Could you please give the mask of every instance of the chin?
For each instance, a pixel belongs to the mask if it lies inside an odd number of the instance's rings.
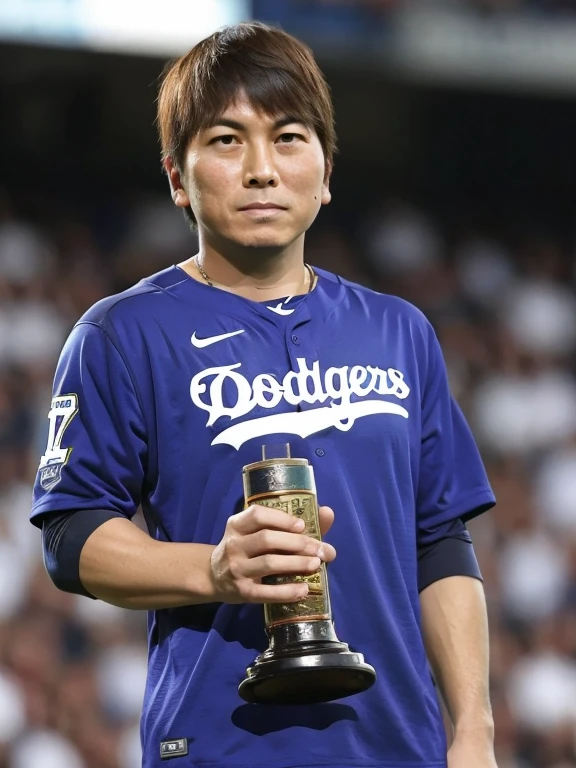
[[[266,249],[281,249],[286,247],[292,243],[299,235],[290,235],[286,233],[276,233],[269,230],[259,232],[243,233],[233,238],[237,244],[245,248]]]
[[[287,241],[276,238],[271,238],[258,237],[256,238],[248,239],[239,241],[239,245],[245,248],[268,250],[281,250],[289,246],[291,241]]]

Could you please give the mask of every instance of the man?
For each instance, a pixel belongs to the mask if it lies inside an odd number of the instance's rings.
[[[244,24],[214,33],[169,68],[160,90],[158,116],[164,162],[174,201],[198,227],[199,254],[95,305],[77,324],[64,348],[56,376],[48,446],[40,462],[32,520],[43,528],[47,567],[57,586],[123,606],[149,610],[149,675],[142,715],[144,768],[159,768],[169,756],[176,765],[238,766],[291,768],[298,766],[438,767],[447,765],[444,729],[425,649],[454,725],[449,768],[494,768],[488,686],[486,609],[477,565],[464,523],[495,503],[473,439],[450,395],[438,341],[422,313],[402,300],[378,294],[304,264],[304,237],[322,205],[330,201],[329,182],[335,143],[332,108],[327,87],[308,49],[286,33],[258,24]],[[327,561],[337,635],[363,654],[377,670],[378,681],[367,691],[335,703],[295,706],[247,705],[236,689],[255,656],[267,646],[261,603],[297,601],[307,593],[305,583],[268,584],[262,578],[274,574],[313,573]],[[326,540],[321,544],[302,533],[302,524],[279,510],[255,505],[243,511],[242,466],[260,459],[263,442],[290,442],[293,456],[308,458],[314,467]],[[141,503],[150,536],[129,522]]]

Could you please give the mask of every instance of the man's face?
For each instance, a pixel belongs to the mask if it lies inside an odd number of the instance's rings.
[[[216,124],[194,136],[187,149],[181,176],[167,163],[176,205],[183,207],[190,205],[195,215],[200,233],[210,239],[223,239],[243,247],[286,247],[307,230],[317,216],[321,204],[327,204],[330,200],[324,154],[316,133],[305,126],[293,115],[270,115],[258,113],[248,101],[240,97],[221,115]]]

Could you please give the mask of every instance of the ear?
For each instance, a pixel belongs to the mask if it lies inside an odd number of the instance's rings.
[[[323,182],[322,189],[321,201],[322,205],[327,205],[331,200],[331,193],[329,188],[329,184],[331,176],[332,170],[332,163],[326,161],[325,166],[325,173]]]
[[[190,201],[187,193],[182,184],[180,172],[176,167],[171,157],[166,157],[163,161],[163,165],[169,181],[172,199],[177,207],[186,208],[190,206]]]

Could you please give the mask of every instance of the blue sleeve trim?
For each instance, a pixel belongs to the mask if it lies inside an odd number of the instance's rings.
[[[95,599],[84,587],[80,579],[79,570],[81,553],[84,545],[91,534],[107,520],[119,517],[126,519],[124,515],[110,510],[69,510],[44,516],[42,520],[42,535],[45,567],[56,587],[60,590],[89,597]]]
[[[482,514],[495,506],[496,500],[491,488],[482,488],[474,493],[462,497],[457,503],[450,505],[449,511],[450,519],[454,519],[458,518],[466,522]]]
[[[43,528],[46,520],[54,515],[70,515],[80,511],[87,513],[96,513],[100,511],[105,511],[113,517],[122,517],[126,519],[130,519],[127,515],[117,510],[108,510],[94,509],[94,504],[99,502],[89,498],[83,502],[79,499],[57,501],[49,495],[47,495],[34,504],[30,520],[32,524],[39,528]],[[60,508],[58,504],[63,504],[67,502],[67,506]],[[75,507],[72,511],[70,508],[71,500]]]
[[[467,509],[459,514],[460,519],[464,522],[471,520],[494,507],[496,503],[495,497],[491,489],[484,490],[476,494],[469,499],[466,499],[466,505]]]
[[[434,543],[448,536],[459,535],[464,524],[492,508],[495,504],[495,497],[490,489],[483,489],[474,494],[465,496],[457,503],[451,504],[444,514],[444,520],[428,527],[420,525],[417,531],[417,544],[419,549],[426,545]],[[453,528],[454,524],[458,527]]]

